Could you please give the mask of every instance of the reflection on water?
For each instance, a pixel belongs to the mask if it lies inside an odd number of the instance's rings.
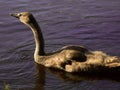
[[[89,81],[93,81],[97,80],[95,81],[100,80],[110,80],[118,82],[120,81],[119,74],[120,76],[120,73],[104,73],[106,72],[94,73],[95,72],[91,73],[69,73],[62,71],[55,70],[51,69],[48,69],[46,70],[53,74],[58,78],[61,80],[65,81],[66,82],[70,82],[74,83],[79,82],[85,80]]]
[[[108,80],[116,82],[120,82],[120,73],[105,73],[104,72],[102,73],[97,74],[99,73],[92,73],[90,74],[86,73],[88,74],[83,73],[85,74],[81,73],[69,73],[59,70],[55,69],[45,68],[44,66],[37,64],[36,65],[36,73],[37,77],[36,84],[34,88],[36,90],[45,90],[45,79],[46,81],[45,73],[48,72],[53,75],[59,80],[63,81],[65,83],[70,83],[67,85],[71,84],[76,85],[78,83],[82,83],[83,81],[96,82],[99,80]],[[72,87],[73,89],[71,90],[75,90],[76,87]],[[53,87],[57,86],[56,85],[56,84],[55,82]],[[65,86],[64,89],[67,89]],[[53,84],[52,82],[51,84]],[[118,70],[119,72],[119,69]]]
[[[84,45],[89,48],[93,50],[101,50],[111,55],[119,56],[120,50],[120,38],[119,40],[120,34],[120,1],[118,0],[90,0],[58,0],[60,1],[52,0],[53,1],[47,0],[34,1],[32,0],[18,0],[14,1],[10,0],[1,0],[0,3],[0,47],[0,90],[3,90],[5,84],[9,84],[12,90],[51,90],[80,90],[78,89],[87,90],[94,90],[98,89],[101,90],[119,90],[120,86],[119,77],[115,76],[115,78],[113,73],[109,76],[103,77],[88,75],[89,77],[82,75],[77,74],[77,75],[54,70],[46,70],[45,72],[43,67],[35,64],[33,58],[34,48],[35,46],[32,32],[25,26],[16,19],[12,18],[9,13],[25,11],[29,11],[33,13],[41,27],[45,40],[45,46],[46,52],[51,52],[60,48],[65,45],[69,44],[78,45]],[[35,74],[37,69],[37,72],[40,74]],[[103,74],[99,76],[105,76]]]
[[[45,67],[36,63],[36,70],[37,80],[36,81],[35,90],[44,90],[45,80]]]

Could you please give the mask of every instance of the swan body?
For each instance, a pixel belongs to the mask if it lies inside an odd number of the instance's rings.
[[[36,63],[40,64],[46,66],[44,67],[55,68],[60,69],[69,72],[78,72],[83,71],[87,72],[89,71],[93,71],[97,69],[99,69],[99,67],[108,68],[119,67],[120,65],[120,58],[116,56],[110,56],[100,51],[90,51],[86,48],[83,46],[72,46],[74,45],[65,46],[60,50],[59,51],[48,54],[47,55],[44,51],[44,41],[42,33],[40,28],[32,14],[28,12],[20,12],[22,13],[12,14],[11,15],[17,18],[23,23],[29,27],[32,31],[33,32],[36,45],[35,51],[34,54],[34,58]]]

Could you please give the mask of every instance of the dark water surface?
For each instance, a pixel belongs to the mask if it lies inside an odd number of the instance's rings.
[[[111,55],[120,56],[120,4],[120,0],[36,0],[38,1],[32,0],[1,0],[0,3],[0,90],[4,89],[5,85],[10,85],[11,90],[120,90],[120,82],[118,82],[106,79],[101,79],[97,80],[97,78],[91,78],[91,76],[87,77],[88,78],[67,74],[68,73],[49,71],[50,70],[44,71],[44,68],[38,65],[35,65],[33,57],[34,50],[35,46],[32,32],[29,29],[29,28],[22,24],[16,19],[10,16],[9,13],[19,12],[24,11],[29,11],[33,13],[42,29],[45,41],[45,46],[46,52],[51,52],[59,49],[63,46],[68,44],[79,45],[83,45],[93,50],[101,50]]]

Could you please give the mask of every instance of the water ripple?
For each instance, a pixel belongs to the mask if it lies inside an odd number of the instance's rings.
[[[0,50],[0,90],[3,90],[5,84],[10,84],[12,90],[24,89],[25,90],[33,90],[34,87],[37,86],[35,73],[36,74],[35,66],[33,56],[35,45],[33,35],[31,31],[26,26],[22,24],[16,19],[10,16],[9,13],[19,12],[24,11],[29,11],[33,13],[41,27],[44,36],[45,42],[45,48],[46,52],[54,51],[59,49],[63,46],[67,44],[79,45],[83,45],[93,50],[101,50],[106,52],[112,55],[119,55],[120,51],[120,46],[119,48],[120,40],[119,41],[120,33],[120,25],[119,27],[120,20],[119,15],[120,17],[120,1],[118,0],[115,1],[111,0],[108,1],[106,0],[58,0],[60,1],[52,0],[53,1],[47,0],[34,1],[30,0],[18,0],[16,1],[7,0],[3,1],[0,1],[0,6],[1,10],[0,19],[0,45],[1,49]],[[113,90],[111,89],[118,90],[119,88],[119,83],[114,83],[110,81],[102,81],[104,80],[93,82],[88,82],[84,80],[81,82],[75,84],[68,82],[67,83],[48,73],[46,75],[45,89],[48,90],[57,90],[57,89],[61,90],[65,89],[70,90],[77,90],[80,88],[86,90],[90,89],[94,90],[98,89],[103,90],[108,90],[106,89]]]

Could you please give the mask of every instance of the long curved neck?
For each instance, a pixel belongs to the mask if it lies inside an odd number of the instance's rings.
[[[42,33],[40,28],[35,19],[33,19],[28,25],[31,29],[34,35],[34,39],[35,39],[36,46],[34,54],[35,56],[38,55],[44,55],[44,41]]]

